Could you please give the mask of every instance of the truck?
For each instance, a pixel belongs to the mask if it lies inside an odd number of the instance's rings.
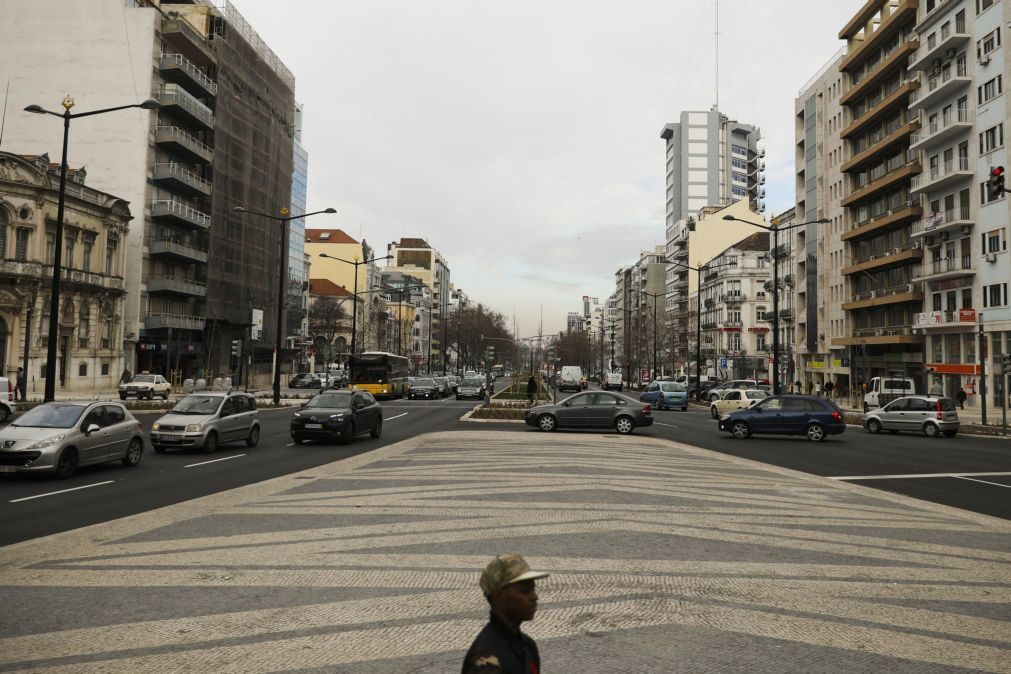
[[[900,397],[917,394],[915,383],[912,378],[891,376],[892,377],[873,377],[870,381],[864,396],[863,405],[864,413],[873,408],[878,408]]]
[[[582,390],[582,372],[580,366],[562,365],[558,386],[559,391],[573,390],[577,392]]]
[[[606,390],[613,390],[622,391],[623,387],[622,374],[619,372],[609,372],[605,374],[605,379],[603,383],[603,388]]]

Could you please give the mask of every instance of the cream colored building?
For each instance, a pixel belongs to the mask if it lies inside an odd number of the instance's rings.
[[[85,169],[68,172],[62,250],[57,377],[57,391],[93,391],[116,388],[124,363],[124,274],[126,241],[131,214],[127,201],[85,186]],[[0,151],[0,333],[0,367],[13,384],[18,366],[23,366],[28,325],[27,390],[29,397],[42,397],[50,320],[50,306],[59,188],[59,168],[45,156],[20,156]]]

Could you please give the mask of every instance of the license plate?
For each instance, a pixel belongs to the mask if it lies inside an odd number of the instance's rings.
[[[323,424],[319,423],[306,423],[305,425],[304,423],[304,428],[309,429],[321,429],[323,428]]]
[[[161,434],[161,440],[167,442],[178,442],[182,440],[182,435],[166,434]]]
[[[16,472],[17,468],[18,467],[14,466],[0,465],[0,473],[12,473]]]

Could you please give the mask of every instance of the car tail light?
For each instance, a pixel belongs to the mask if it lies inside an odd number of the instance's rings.
[[[651,406],[648,404],[644,404],[642,408],[642,413],[646,416],[652,415],[651,414]]]
[[[939,398],[936,402],[936,417],[939,421],[943,419],[942,404]]]
[[[832,419],[838,421],[842,421],[842,417],[839,411],[835,410],[830,413],[832,414],[831,415]]]
[[[12,383],[8,380],[8,401],[12,401],[14,399],[13,396],[13,387]]]

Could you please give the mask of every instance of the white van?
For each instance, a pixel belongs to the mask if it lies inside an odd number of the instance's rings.
[[[558,391],[572,390],[577,392],[582,390],[582,372],[580,366],[567,366],[562,366],[558,386]]]
[[[878,408],[900,397],[917,394],[914,379],[901,377],[873,377],[870,382],[864,397],[863,408],[865,412],[873,408]]]
[[[610,372],[606,374],[604,385],[604,390],[613,390],[622,391],[623,387],[622,374],[619,372]]]

